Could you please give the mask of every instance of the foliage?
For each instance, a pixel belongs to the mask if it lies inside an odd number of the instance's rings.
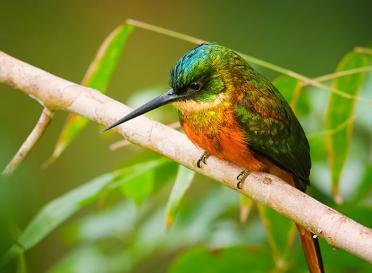
[[[353,122],[348,123],[344,126],[335,132],[333,131],[355,115],[356,102],[355,99],[349,99],[341,97],[336,94],[331,94],[326,115],[326,129],[333,130],[332,133],[327,135],[328,153],[329,162],[331,171],[332,187],[332,192],[335,198],[340,199],[339,194],[339,185],[342,171],[346,161],[350,144],[352,134]],[[366,73],[360,73],[351,75],[335,79],[332,83],[333,86],[338,89],[344,90],[349,94],[353,96],[358,96],[364,84]],[[351,52],[343,58],[337,68],[338,72],[361,67],[367,66],[372,64],[372,58],[367,54]]]
[[[198,179],[192,171],[161,158],[151,160],[118,169],[95,178],[46,204],[27,226],[0,260],[1,265],[5,265],[13,258],[18,257],[18,267],[21,273],[26,270],[25,253],[53,232],[63,237],[75,238],[69,244],[67,252],[50,268],[49,273],[66,272],[146,272],[150,267],[152,272],[163,272],[178,273],[195,271],[195,266],[202,272],[306,272],[306,267],[295,232],[294,225],[287,219],[273,211],[258,204],[256,210],[250,199],[239,198],[237,193],[212,183],[201,186],[191,181]],[[370,180],[372,176],[371,162],[359,160],[349,153],[350,147],[365,151],[371,148],[371,144],[364,140],[356,142],[351,133],[353,126],[364,134],[371,134],[371,127],[358,120],[361,105],[355,96],[371,94],[371,57],[367,50],[362,52],[352,51],[341,60],[336,72],[343,72],[356,68],[370,68],[364,71],[347,75],[335,74],[330,87],[320,82],[309,84],[301,75],[290,73],[279,67],[245,55],[249,60],[281,73],[274,83],[289,102],[300,118],[310,139],[313,163],[313,170],[311,191],[316,198],[368,224],[372,206]],[[105,40],[82,83],[105,92],[133,26],[124,24],[120,26]],[[326,268],[336,272],[366,272],[368,264],[346,253],[342,253],[321,242]],[[71,114],[62,132],[51,160],[56,159],[86,125],[87,121]],[[342,179],[347,170],[347,163],[351,157],[365,174],[357,182],[349,173],[348,180]],[[341,181],[349,188],[344,197],[346,204],[339,206],[330,198],[342,195]],[[100,205],[91,209],[82,217],[76,217],[64,225],[66,220],[94,202]],[[239,223],[237,215],[240,207],[252,211],[247,222]],[[185,37],[168,31],[156,29],[155,31],[180,38]],[[152,262],[151,257],[159,258],[163,267],[157,268],[157,260]],[[329,169],[326,160],[326,142],[328,151]],[[201,188],[201,194],[192,188]]]
[[[94,59],[90,65],[82,81],[82,85],[99,90],[104,93],[106,93],[110,80],[121,56],[124,47],[130,35],[133,30],[133,26],[125,24],[119,26],[111,33],[108,36],[102,44],[97,53]],[[88,120],[75,114],[69,114],[67,121],[59,137],[55,148],[51,157],[46,161],[45,167],[55,161],[88,123]]]
[[[179,208],[181,202],[186,192],[191,185],[193,179],[195,174],[192,170],[187,169],[187,168],[180,165],[178,168],[177,176],[166,206],[166,217],[165,215],[166,223],[166,227],[170,227],[173,224],[175,216]]]

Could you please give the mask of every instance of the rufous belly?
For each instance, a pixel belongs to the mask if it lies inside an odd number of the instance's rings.
[[[183,121],[182,126],[185,133],[192,142],[204,150],[208,153],[221,159],[226,160],[248,170],[257,171],[262,171],[266,169],[264,163],[255,158],[253,153],[249,148],[247,144],[247,140],[243,133],[239,129],[239,125],[233,121],[233,123],[229,122],[228,126],[219,126],[217,130],[213,130],[207,126],[203,128],[199,127],[196,131],[194,126],[186,121]]]

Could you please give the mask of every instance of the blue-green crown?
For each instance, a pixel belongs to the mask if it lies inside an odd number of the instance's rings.
[[[180,92],[192,82],[211,76],[212,73],[222,68],[231,63],[231,61],[238,59],[240,63],[241,61],[245,62],[240,56],[230,49],[214,43],[207,43],[197,46],[189,51],[178,61],[172,69],[170,75],[170,85],[176,92]]]

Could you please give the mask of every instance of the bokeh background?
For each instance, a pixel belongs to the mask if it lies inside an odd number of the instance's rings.
[[[75,82],[80,82],[99,45],[108,33],[127,18],[133,18],[226,45],[231,48],[288,68],[305,75],[312,77],[332,72],[341,58],[354,47],[370,44],[372,35],[372,1],[365,0],[355,1],[340,0],[336,1],[180,1],[84,1],[0,0],[0,50],[52,73]],[[132,146],[114,151],[109,150],[109,145],[117,139],[114,135],[105,136],[99,135],[96,124],[90,124],[57,161],[44,171],[41,166],[50,155],[66,117],[66,113],[58,112],[48,131],[19,169],[9,178],[0,177],[0,253],[5,252],[28,223],[44,204],[98,175],[121,166],[157,156],[138,147]],[[194,47],[189,43],[140,29],[136,29],[130,38],[109,89],[109,95],[124,102],[134,94],[167,86],[169,69],[187,49]],[[35,124],[42,109],[40,105],[28,97],[0,84],[0,170],[6,165]],[[100,209],[93,205],[74,216],[26,254],[28,272],[47,272],[71,250],[80,243],[75,237],[73,228],[79,220]],[[145,263],[134,265],[131,272],[164,272],[177,254],[178,250],[160,255],[155,251]],[[198,176],[185,202],[185,206],[210,188],[214,190],[213,182]],[[165,122],[177,121],[175,112],[170,108],[158,111],[158,117]],[[262,229],[252,215],[257,234],[251,237],[264,238]],[[319,195],[329,196],[329,186],[319,185]],[[238,223],[238,208],[233,206],[228,213]],[[272,79],[278,74],[259,68],[268,78]],[[164,204],[166,196],[153,201],[158,204]],[[226,205],[226,201],[215,202],[215,206]],[[14,266],[3,269],[13,273]],[[365,263],[358,259],[352,262],[361,264]],[[324,123],[320,117],[315,123]],[[155,94],[147,91],[147,97]],[[371,157],[364,153],[363,158]],[[372,225],[366,220],[365,225]]]

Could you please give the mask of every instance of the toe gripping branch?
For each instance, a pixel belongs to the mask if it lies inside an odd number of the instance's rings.
[[[206,152],[205,151],[199,159],[198,158],[197,164],[196,164],[198,168],[202,168],[202,164],[206,164],[205,165],[207,164],[207,160],[210,155],[211,154],[209,154]]]
[[[236,179],[238,180],[236,181],[238,181],[236,186],[238,189],[242,189],[242,186],[245,180],[250,173],[250,171],[246,169],[239,173],[239,174]]]
[[[242,189],[242,186],[245,180],[250,173],[250,171],[245,169],[246,170],[241,171],[237,177],[237,183],[236,187],[239,189]],[[203,163],[205,165],[207,164],[207,160],[210,156],[211,155],[206,152],[204,152],[200,158],[198,160],[196,164],[198,168],[202,168]]]

